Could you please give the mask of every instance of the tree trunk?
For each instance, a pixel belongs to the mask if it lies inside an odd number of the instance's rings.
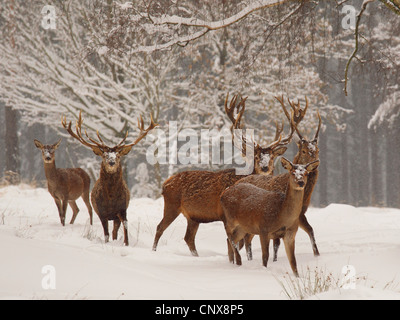
[[[5,108],[5,123],[6,127],[5,136],[5,177],[7,182],[11,184],[18,184],[20,181],[20,165],[19,150],[18,127],[18,116],[17,112],[7,105]]]
[[[372,168],[371,173],[371,177],[372,181],[371,186],[371,198],[370,205],[375,206],[384,206],[383,189],[383,177],[382,179],[383,172],[381,164],[383,159],[381,155],[383,152],[383,147],[380,142],[383,140],[383,137],[380,130],[375,131],[370,129],[371,141],[371,150],[372,148],[371,164]]]
[[[350,178],[349,174],[348,143],[348,133],[346,132],[341,135],[341,182],[339,194],[340,194],[339,198],[341,203],[349,203],[349,182]]]
[[[328,195],[328,149],[327,151],[328,145],[328,138],[329,134],[327,129],[324,133],[320,133],[319,142],[320,157],[321,161],[319,168],[319,175],[318,179],[319,189],[319,207],[323,207],[329,204]]]
[[[398,163],[396,160],[398,159],[400,147],[400,140],[398,136],[400,133],[398,129],[387,129],[386,146],[387,144],[386,161],[386,180],[387,202],[388,207],[400,207],[400,196],[399,191],[400,175],[398,171]]]

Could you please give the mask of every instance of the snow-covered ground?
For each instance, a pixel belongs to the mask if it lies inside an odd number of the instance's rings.
[[[277,263],[270,261],[267,269],[262,266],[260,245],[257,237],[253,240],[254,261],[247,261],[243,251],[243,265],[238,267],[229,263],[226,254],[226,237],[222,223],[201,224],[197,237],[197,246],[200,257],[192,257],[183,239],[186,228],[186,220],[181,216],[167,229],[160,241],[157,252],[151,250],[156,227],[162,217],[163,200],[133,199],[128,211],[130,246],[124,248],[120,229],[119,240],[105,244],[102,228],[98,217],[94,215],[94,227],[88,226],[88,213],[82,201],[77,202],[81,210],[74,225],[61,226],[54,201],[45,189],[36,189],[23,185],[0,188],[0,298],[5,299],[233,299],[287,299],[281,284],[291,271],[283,246],[280,250]],[[342,288],[311,296],[310,299],[400,299],[400,209],[358,208],[346,205],[333,204],[324,209],[310,208],[307,216],[314,229],[321,256],[317,258],[313,256],[308,236],[300,229],[296,236],[296,256],[300,273],[305,276],[308,268],[312,270],[316,268],[332,274],[335,279],[343,279],[342,268],[346,265],[351,265],[356,274],[355,290]],[[67,222],[71,217],[71,208],[67,213]]]

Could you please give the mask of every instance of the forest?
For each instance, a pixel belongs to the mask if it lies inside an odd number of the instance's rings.
[[[246,104],[245,127],[254,130],[254,140],[271,142],[274,136],[275,123],[286,119],[275,96],[283,96],[304,105],[306,96],[310,107],[300,127],[306,136],[314,136],[318,124],[317,111],[322,116],[322,125],[319,140],[320,159],[319,180],[311,201],[315,207],[324,207],[331,203],[343,203],[358,206],[400,207],[400,2],[396,1],[276,1],[224,0],[216,1],[174,0],[152,1],[137,0],[128,2],[107,0],[60,1],[54,0],[3,0],[0,6],[0,155],[0,185],[26,183],[44,187],[46,182],[41,155],[33,143],[34,138],[50,144],[63,138],[55,159],[58,167],[83,167],[95,179],[101,162],[94,154],[72,140],[61,125],[61,117],[76,118],[81,110],[85,121],[85,129],[94,136],[97,129],[106,142],[118,143],[129,130],[128,141],[134,141],[138,135],[137,118],[141,115],[148,122],[150,113],[159,126],[160,132],[169,133],[173,123],[179,132],[188,128],[195,131],[229,128],[231,124],[223,109],[226,95],[239,94],[247,98]],[[146,152],[153,143],[148,139],[133,150],[125,160],[125,178],[134,197],[160,197],[162,183],[175,172],[196,169],[217,171],[231,166],[227,164],[195,164],[147,163]],[[293,142],[285,156],[292,159],[297,149]]]

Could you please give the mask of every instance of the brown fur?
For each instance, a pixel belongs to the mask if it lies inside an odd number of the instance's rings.
[[[130,193],[126,183],[123,178],[122,173],[122,168],[119,162],[115,172],[111,173],[107,171],[107,164],[104,159],[101,165],[100,176],[96,182],[92,191],[91,197],[92,205],[100,220],[103,226],[106,243],[109,239],[108,221],[114,221],[114,227],[112,236],[115,241],[117,238],[119,229],[121,222],[124,223],[124,243],[127,247],[129,244],[127,228],[127,209],[129,205],[130,197]]]
[[[157,228],[153,246],[153,250],[156,250],[160,238],[165,230],[176,218],[181,212],[186,218],[188,223],[186,233],[184,238],[193,256],[198,256],[195,244],[195,237],[200,223],[204,223],[218,221],[222,221],[223,217],[222,209],[220,203],[220,196],[224,190],[244,177],[243,175],[236,175],[234,169],[229,169],[217,172],[203,171],[188,171],[176,174],[165,181],[163,186],[164,208],[164,216]],[[274,161],[276,157],[281,155],[287,150],[286,146],[291,140],[294,128],[291,127],[292,131],[287,138],[283,139],[279,136],[283,129],[277,126],[277,132],[275,141],[264,148],[257,144],[254,145],[254,168],[253,173],[268,175],[272,174],[274,169]],[[231,114],[233,107],[225,110],[236,128],[239,128],[240,118],[243,114],[243,108],[238,119],[234,119]],[[261,161],[267,156],[269,161]],[[242,147],[243,154],[245,155],[244,147]],[[244,104],[245,99],[240,102]]]
[[[163,185],[164,207],[164,216],[157,228],[153,246],[153,250],[156,250],[160,238],[165,230],[176,218],[181,212],[186,218],[188,223],[186,233],[184,238],[191,252],[194,256],[198,256],[195,244],[195,237],[200,223],[220,221],[224,218],[220,202],[220,196],[224,190],[243,178],[244,176],[237,176],[234,170],[225,170],[220,172],[198,171],[190,171],[179,173],[169,178]],[[289,118],[291,130],[290,133],[286,138],[282,139],[283,126],[276,125],[276,132],[274,141],[265,147],[263,147],[258,144],[254,143],[254,167],[253,174],[268,175],[272,175],[274,168],[274,160],[285,152],[292,138],[296,126],[301,120],[303,116],[299,116],[295,125]],[[228,94],[225,101],[225,111],[232,123],[232,129],[242,129],[241,119],[245,110],[246,97],[237,105],[238,95],[235,95],[228,107]],[[245,156],[248,143],[244,137],[241,138],[241,147],[243,156]],[[234,110],[237,109],[238,113],[237,119],[234,116]]]
[[[233,245],[229,253],[230,262],[234,262],[233,252],[236,258],[236,263],[240,266],[241,260],[237,243],[248,234],[259,234],[263,253],[263,265],[266,267],[269,255],[269,240],[281,237],[284,239],[285,247],[293,272],[298,276],[296,262],[294,255],[294,240],[299,224],[299,218],[301,213],[304,193],[304,188],[307,182],[307,175],[318,166],[319,160],[313,162],[304,166],[305,170],[301,176],[293,175],[299,166],[291,163],[283,157],[282,164],[289,171],[288,178],[288,186],[285,192],[277,191],[269,191],[249,183],[239,183],[227,189],[221,196],[221,202],[224,214],[224,220],[228,238]],[[279,179],[285,180],[284,175],[279,175]]]
[[[130,193],[122,174],[121,158],[129,153],[133,147],[147,135],[149,131],[156,127],[159,124],[155,124],[151,115],[151,123],[147,129],[144,128],[144,122],[141,116],[138,120],[138,126],[140,133],[136,141],[130,144],[124,144],[129,132],[126,132],[125,136],[119,144],[113,147],[106,146],[98,131],[97,133],[98,141],[90,138],[86,135],[89,141],[82,136],[82,126],[83,122],[82,115],[80,111],[76,127],[76,132],[73,131],[71,121],[68,125],[65,117],[62,118],[62,124],[69,134],[85,146],[91,148],[95,154],[102,157],[102,161],[99,178],[96,182],[92,192],[91,198],[93,206],[102,224],[105,237],[105,242],[109,242],[108,220],[114,220],[113,240],[117,239],[119,227],[123,223],[124,233],[124,245],[129,246],[128,233],[127,210],[130,199]]]
[[[313,229],[309,223],[305,215],[310,203],[312,194],[319,176],[318,168],[309,174],[304,192],[303,204],[299,220],[299,225],[309,236],[315,257],[320,255],[316,242]],[[289,177],[289,173],[276,176],[267,176],[255,175],[244,178],[237,183],[250,183],[266,190],[285,193],[288,185]],[[296,164],[306,164],[319,159],[319,151],[316,140],[310,141],[303,138],[298,141],[298,152],[295,157],[293,163]],[[245,236],[245,243],[248,259],[251,260],[252,258],[251,242],[254,236],[250,234]],[[277,261],[277,253],[280,243],[279,237],[274,240],[274,261]]]
[[[200,223],[207,223],[217,221],[222,221],[223,214],[219,199],[220,195],[225,189],[244,177],[236,174],[234,169],[229,169],[218,172],[200,171],[186,171],[175,175],[166,180],[164,184],[162,193],[164,197],[164,216],[157,228],[153,249],[156,250],[158,242],[164,231],[177,217],[181,213],[186,217],[188,224],[185,240],[189,248],[193,255],[198,256],[194,240]]]
[[[89,201],[90,185],[90,177],[82,168],[56,169],[55,158],[55,151],[58,147],[61,141],[52,145],[43,145],[39,140],[34,140],[36,147],[42,150],[42,156],[44,163],[44,168],[46,177],[48,184],[48,190],[54,199],[59,213],[61,225],[65,226],[66,213],[68,204],[69,204],[73,211],[73,215],[70,224],[73,224],[79,211],[79,209],[75,201],[80,197],[83,199],[88,209],[90,219],[90,223],[92,226],[92,208]]]

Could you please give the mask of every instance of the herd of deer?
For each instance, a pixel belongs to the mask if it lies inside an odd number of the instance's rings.
[[[200,223],[222,221],[226,229],[229,261],[241,266],[240,248],[245,245],[248,260],[252,259],[251,242],[255,234],[260,236],[263,264],[266,268],[269,255],[269,241],[273,239],[274,261],[276,261],[281,237],[294,275],[298,276],[295,255],[295,238],[299,225],[310,237],[314,254],[319,255],[312,228],[305,216],[318,176],[319,155],[318,136],[321,125],[321,118],[318,112],[319,124],[314,138],[310,141],[300,133],[298,126],[304,117],[308,107],[308,99],[304,108],[288,99],[292,111],[288,113],[283,97],[275,97],[279,102],[290,124],[290,133],[282,139],[283,126],[276,124],[275,140],[265,147],[242,138],[241,145],[243,156],[247,155],[245,148],[254,144],[254,172],[248,176],[236,175],[235,168],[216,172],[204,171],[185,171],[172,176],[163,183],[162,194],[164,198],[164,215],[157,228],[153,246],[155,252],[161,236],[168,226],[182,213],[187,218],[187,230],[184,238],[193,256],[198,256],[195,244],[195,237]],[[48,189],[58,208],[61,224],[65,225],[66,212],[68,203],[74,212],[70,223],[73,224],[79,211],[76,201],[81,196],[87,207],[92,225],[92,205],[102,224],[105,237],[105,243],[109,241],[108,221],[114,221],[112,237],[116,241],[121,222],[124,230],[124,244],[129,246],[128,237],[127,210],[130,199],[130,193],[122,174],[121,158],[129,153],[133,147],[158,125],[151,119],[149,127],[145,130],[143,118],[138,119],[139,137],[132,144],[125,144],[128,132],[119,144],[113,147],[107,146],[97,131],[97,140],[93,139],[85,132],[85,138],[82,134],[83,115],[79,114],[74,131],[70,122],[63,118],[62,125],[71,136],[102,158],[100,174],[91,192],[91,201],[89,201],[90,185],[90,176],[81,168],[65,169],[57,169],[55,163],[55,151],[61,143],[61,139],[53,145],[45,145],[34,139],[36,147],[41,149]],[[232,124],[232,138],[235,140],[234,129],[243,129],[242,120],[245,110],[246,99],[235,95],[228,104],[228,94],[225,100],[225,111]],[[273,176],[275,159],[284,154],[295,133],[299,136],[298,151],[292,162],[282,156],[281,165],[289,172]]]

